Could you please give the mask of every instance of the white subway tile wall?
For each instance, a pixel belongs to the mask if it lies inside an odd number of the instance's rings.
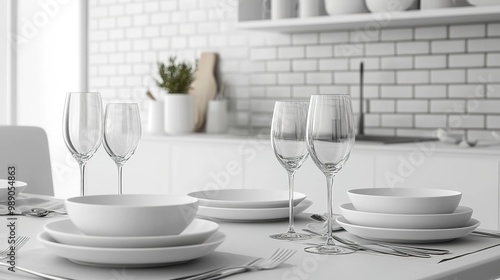
[[[349,93],[353,96],[356,113],[359,100],[359,66],[361,61],[365,63],[366,132],[375,134],[412,136],[430,134],[434,128],[448,127],[467,132],[470,136],[487,135],[490,130],[500,129],[500,23],[492,23],[372,30],[365,33],[361,31],[332,31],[288,34],[240,31],[235,28],[238,0],[91,0],[89,6],[89,76],[90,88],[101,92],[105,101],[126,100],[144,103],[146,88],[153,88],[157,61],[165,61],[172,55],[194,62],[201,52],[216,52],[220,55],[219,79],[225,83],[231,111],[231,126],[251,129],[269,126],[275,100],[288,99],[307,100],[311,94]]]

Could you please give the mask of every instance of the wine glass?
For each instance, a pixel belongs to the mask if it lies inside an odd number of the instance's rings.
[[[289,227],[288,232],[280,234],[270,235],[271,238],[282,240],[300,240],[311,239],[310,235],[296,233],[294,229],[294,206],[293,202],[294,186],[294,176],[296,172],[302,165],[308,157],[307,145],[305,141],[306,133],[306,126],[308,102],[284,102],[280,101],[275,103],[271,131],[271,143],[276,157],[280,163],[288,172],[289,186]]]
[[[137,147],[141,137],[141,123],[139,109],[137,103],[114,103],[106,105],[104,132],[104,148],[117,165],[118,171],[118,193],[123,194],[122,173],[122,169],[127,160],[133,155]]]
[[[65,143],[72,155],[79,164],[81,177],[80,186],[80,195],[85,196],[85,166],[87,162],[95,153],[101,144],[102,140],[103,119],[102,116],[102,101],[99,92],[71,92],[66,94],[63,117],[63,135]]]
[[[325,174],[327,182],[327,200],[328,218],[327,223],[328,233],[326,243],[318,246],[305,248],[305,252],[333,255],[351,253],[355,251],[342,247],[336,246],[332,238],[333,188],[333,181],[335,176],[342,168],[349,157],[354,144],[355,136],[355,131],[351,100],[350,95],[312,95],[310,101],[308,114],[306,140],[308,149],[312,159],[320,170]]]

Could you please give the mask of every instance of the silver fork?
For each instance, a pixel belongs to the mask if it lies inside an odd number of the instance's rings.
[[[7,255],[11,250],[11,246],[13,246],[14,245],[15,249],[14,251],[16,252],[29,241],[29,237],[23,236],[18,236],[15,241],[16,242],[12,245],[8,245],[4,250],[0,251],[0,260],[6,259],[9,256]]]
[[[277,249],[272,256],[267,259],[254,260],[253,264],[249,264],[241,266],[235,266],[223,268],[192,276],[188,277],[180,278],[187,280],[199,280],[218,279],[232,275],[249,271],[256,270],[266,270],[273,269],[288,259],[296,253],[296,251],[291,249]]]

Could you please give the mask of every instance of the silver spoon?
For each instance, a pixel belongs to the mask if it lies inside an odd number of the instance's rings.
[[[53,213],[59,214],[63,215],[65,215],[68,213],[64,211],[54,210],[47,209],[41,208],[34,208],[30,210],[32,211],[30,212],[37,213],[44,213],[49,212],[46,214]]]

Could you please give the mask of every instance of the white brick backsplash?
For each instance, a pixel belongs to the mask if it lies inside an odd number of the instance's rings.
[[[326,33],[320,33],[320,43],[322,44],[341,43],[345,43],[349,41],[349,36],[348,32],[328,32]]]
[[[313,94],[319,94],[317,86],[293,86],[292,92],[292,96],[295,98],[308,98]]]
[[[345,72],[335,71],[334,74],[334,83],[337,84],[352,84],[359,83],[359,81],[360,77],[358,72]]]
[[[442,68],[446,68],[447,63],[447,59],[446,55],[431,55],[427,56],[415,56],[415,68],[420,69],[425,69]]]
[[[488,129],[500,129],[500,116],[487,116],[486,125]]]
[[[205,23],[201,23],[197,24],[197,32],[201,34],[216,33],[219,31],[219,26],[218,22],[203,22]],[[244,45],[246,44],[246,40],[245,39],[245,44],[240,43],[238,44],[229,44],[233,46],[236,45],[241,46],[239,45]]]
[[[415,30],[415,39],[419,40],[424,39],[443,39],[447,37],[447,27],[417,27]]]
[[[281,58],[304,58],[305,54],[305,48],[303,47],[279,47],[278,50],[278,57]]]
[[[476,83],[478,82],[483,83],[500,82],[500,68],[492,68],[490,69],[469,69],[468,72],[467,77],[467,81],[470,83]]]
[[[431,113],[465,113],[465,104],[466,104],[465,100],[432,100],[431,99],[430,104]]]
[[[465,115],[461,114],[463,115],[449,115],[448,117],[448,121],[450,125],[450,127],[454,129],[467,128],[485,128],[485,120],[484,116],[472,115]]]
[[[206,36],[193,36],[189,37],[189,47],[192,48],[204,48],[208,46],[208,41]]]
[[[394,84],[395,82],[395,73],[391,71],[366,71],[364,75],[364,80],[366,84]],[[356,75],[357,73],[359,77],[359,75],[357,72]]]
[[[480,37],[484,37],[486,32],[485,24],[476,24],[474,25],[462,25],[450,26],[450,38],[469,38]]]
[[[144,7],[143,3],[139,3],[141,2],[137,3],[133,3],[127,4],[125,6],[125,13],[128,14],[139,14],[143,13]]]
[[[492,54],[488,54],[487,57],[486,62],[487,60],[487,66],[500,66],[500,53],[490,53]]]
[[[193,35],[193,37],[196,33],[196,24],[188,23],[190,24],[180,24],[178,30],[180,35]]]
[[[120,51],[130,51],[132,47],[132,45],[131,41],[121,41],[117,42],[117,50]]]
[[[170,42],[168,38],[154,38],[156,39],[152,39],[151,42],[152,49],[157,50],[165,50],[169,48],[169,44]]]
[[[116,24],[115,18],[102,18],[99,20],[98,27],[102,29],[108,29],[113,28],[117,25]]]
[[[411,115],[400,114],[388,115],[390,114],[386,114],[381,116],[382,126],[387,127],[412,127],[413,125],[413,116]]]
[[[390,55],[394,55],[395,53],[395,44],[393,43],[375,43],[373,44],[367,44],[365,47],[365,54],[368,56],[377,56]]]
[[[365,130],[365,134],[373,135],[377,135],[394,136],[395,134],[395,129],[393,128],[366,128]]]
[[[132,48],[135,51],[141,51],[148,50],[150,47],[150,41],[148,40],[144,40],[144,39],[142,40],[137,40],[133,41]]]
[[[375,99],[379,97],[379,86],[374,85],[372,86],[368,85],[364,85],[363,90],[363,94],[365,98],[370,99]],[[350,94],[355,98],[359,98],[360,94],[360,90],[359,85],[354,85],[350,86]]]
[[[376,114],[365,114],[364,117],[364,121],[365,127],[376,127],[380,126],[380,115]]]
[[[398,42],[396,45],[396,51],[398,55],[404,55],[423,54],[428,54],[430,51],[430,47],[429,42]]]
[[[426,98],[430,99],[439,98],[445,98],[446,96],[446,86],[442,85],[419,85],[415,86],[415,98]]]
[[[122,53],[114,53],[109,55],[109,62],[112,63],[124,63],[125,61],[125,55]]]
[[[186,12],[177,11],[170,14],[171,16],[171,22],[174,23],[183,23],[188,22],[188,13]]]
[[[380,90],[380,94],[382,98],[392,98],[396,99],[401,98],[412,98],[413,94],[413,88],[410,86],[382,86]]]
[[[114,75],[117,73],[117,67],[113,65],[104,65],[99,67],[98,70],[99,75],[107,76]]]
[[[161,1],[160,4],[160,10],[163,11],[175,11],[177,9],[178,3],[177,1]]]
[[[287,34],[270,34],[270,36],[268,36],[264,39],[266,39],[266,45],[271,46],[276,46],[291,45],[292,39],[291,35]]]
[[[364,50],[364,45],[362,44],[337,44],[335,45],[334,46],[334,54],[336,57],[340,57],[345,58],[352,57],[363,56]]]
[[[349,69],[359,71],[361,62],[365,63],[364,64],[364,69],[367,70],[380,70],[380,58],[378,57],[364,57],[360,58],[351,58],[349,59],[350,63],[349,62],[350,66]]]
[[[177,35],[179,33],[178,28],[177,26],[173,25],[168,25],[166,26],[161,26],[161,27],[160,31],[162,36],[168,36]]]
[[[318,34],[316,33],[301,33],[297,34],[293,34],[292,37],[292,42],[294,45],[298,45],[317,44],[318,42]]]
[[[252,109],[252,111],[257,112],[268,112],[272,113],[274,109],[275,101],[276,100],[262,100],[256,99],[258,100],[252,100],[250,101],[250,105]]]
[[[262,86],[252,86],[251,91],[251,93],[250,91],[252,97],[265,97],[266,95],[266,87]]]
[[[485,87],[486,96],[489,98],[500,98],[500,84],[486,84]]]
[[[413,57],[409,56],[402,56],[398,57],[385,57],[381,58],[380,62],[381,66],[381,69],[409,69],[413,68]]]
[[[152,14],[151,17],[151,24],[155,25],[159,25],[169,23],[170,21],[170,14],[168,13],[161,13],[157,14]]]
[[[125,37],[131,39],[139,38],[143,37],[143,29],[141,28],[133,27],[135,28],[131,28],[127,29],[126,34],[125,32]]]
[[[476,84],[478,85],[449,85],[448,92],[448,97],[451,98],[483,98],[485,94],[484,86],[480,84]]]
[[[468,41],[468,51],[471,52],[498,52],[500,49],[500,39],[496,38],[489,38],[487,39],[472,39]]]
[[[270,72],[289,72],[291,69],[290,61],[268,61],[267,64],[266,70]]]
[[[407,113],[427,113],[428,111],[428,101],[426,100],[398,100],[396,104],[397,108],[396,112]]]
[[[309,84],[331,84],[332,82],[332,74],[330,73],[307,73],[306,76],[306,83]]]
[[[350,31],[349,34],[349,41],[352,43],[359,43],[374,42],[379,41],[380,36],[380,32],[381,31],[372,29],[370,30],[363,29],[359,29],[359,30]]]
[[[266,92],[267,97],[282,98],[287,98],[291,97],[291,87],[289,86],[269,86],[271,87],[267,87]]]
[[[500,23],[489,23],[487,29],[487,36],[492,37],[496,36],[500,36]]]
[[[451,68],[466,67],[484,67],[485,62],[485,58],[484,54],[458,54],[454,55],[450,55],[449,58],[449,67]]]
[[[254,60],[267,60],[276,59],[277,57],[276,49],[274,48],[254,48],[256,49],[251,49],[250,54],[251,59]]]
[[[283,74],[279,74],[278,77],[278,83],[281,84],[296,85],[300,85],[305,83],[305,77],[303,73],[287,73]]]
[[[252,74],[250,77],[250,81],[252,85],[275,85],[276,83],[276,75],[274,74]]]
[[[205,11],[201,10],[195,10],[193,11],[189,11],[188,16],[189,21],[194,22],[202,21],[206,21],[207,19],[207,14]]]
[[[323,85],[319,86],[319,93],[322,94],[349,94],[349,90],[348,86],[330,85]],[[355,107],[355,105],[353,102],[354,111],[355,109],[360,106]],[[351,94],[352,97],[355,97],[355,95]]]
[[[148,13],[152,12],[156,12],[160,10],[160,3],[158,2],[147,2],[145,3],[144,4],[144,8],[145,12],[149,12]]]
[[[490,113],[495,114],[500,114],[500,100],[468,100],[467,103],[467,113],[478,114],[486,114]]]
[[[425,128],[442,128],[446,127],[447,120],[446,115],[416,115],[415,118],[415,123],[416,127]]]
[[[431,70],[431,83],[463,83],[465,80],[465,70]]]
[[[318,46],[310,46],[306,47],[306,56],[309,58],[328,58],[333,56],[333,50],[332,46],[325,45],[322,45]]]
[[[381,41],[396,41],[411,40],[413,37],[413,29],[409,28],[404,28],[406,29],[390,29],[382,30],[381,33]]]
[[[108,53],[117,51],[116,50],[116,44],[115,42],[111,42],[107,41],[108,42],[102,42],[99,44],[99,48],[100,52]]]
[[[400,84],[425,84],[429,83],[429,75],[428,71],[410,70],[412,71],[398,71],[397,74],[397,83]]]
[[[187,38],[185,37],[175,36],[177,37],[172,37],[171,42],[171,47],[175,49],[183,49],[187,47]]]
[[[395,104],[396,104],[394,100],[380,100],[374,99],[368,101],[369,105],[368,105],[370,114],[371,113],[394,113],[396,108]]]
[[[344,70],[348,70],[348,60],[343,58],[338,58],[340,59],[320,59],[319,62],[319,70],[322,71],[329,71]]]
[[[314,71],[318,70],[318,64],[317,60],[313,60],[309,59],[310,60],[294,60],[292,64],[292,67],[294,71]]]
[[[147,37],[159,37],[160,33],[160,28],[157,26],[147,26],[149,27],[145,27],[144,32],[144,36]]]
[[[434,53],[460,53],[465,52],[465,41],[463,40],[447,40],[445,41],[433,41],[431,44],[431,52]]]
[[[117,18],[117,26],[120,27],[128,27],[132,25],[132,17],[128,16],[124,16],[126,17],[121,17]]]

